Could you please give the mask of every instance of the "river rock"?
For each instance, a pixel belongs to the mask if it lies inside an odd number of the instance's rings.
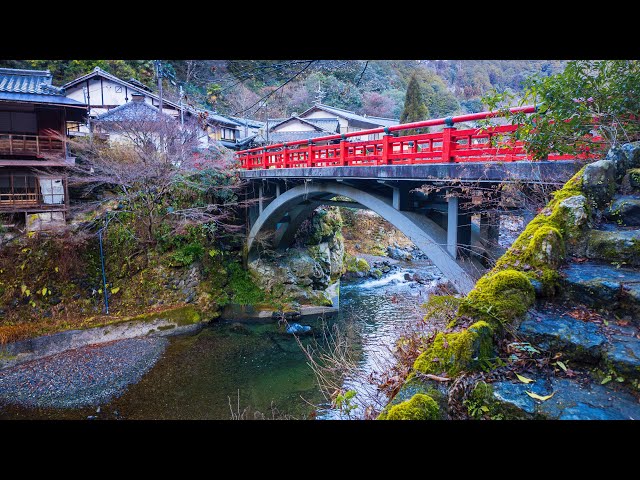
[[[600,160],[587,165],[583,175],[582,188],[589,199],[598,205],[603,205],[609,201],[615,192],[616,184],[616,168],[613,160]]]
[[[387,246],[387,253],[390,258],[398,260],[410,261],[412,258],[412,254],[406,251],[396,247],[392,246]]]
[[[640,226],[640,199],[633,196],[618,196],[606,210],[604,214],[606,218],[616,221],[625,226]]]

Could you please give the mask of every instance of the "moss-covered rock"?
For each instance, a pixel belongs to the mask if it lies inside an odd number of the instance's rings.
[[[192,306],[187,306],[164,310],[165,311],[147,313],[126,319],[126,321],[153,321],[159,319],[164,319],[176,322],[177,326],[181,326],[195,324],[201,321],[201,314]]]
[[[585,168],[582,180],[582,189],[586,196],[597,205],[601,206],[607,203],[612,197],[616,188],[616,167],[613,160],[601,160],[590,164]]]
[[[346,271],[350,273],[368,273],[370,269],[368,262],[364,259],[359,257],[348,256],[346,260]]]
[[[477,367],[483,362],[491,360],[494,356],[492,338],[492,330],[488,323],[481,321],[475,323],[465,330],[453,333],[447,333],[441,332],[437,334],[432,344],[414,362],[413,369],[421,373],[440,374],[446,373],[450,378],[465,370],[471,370]]]
[[[632,188],[636,190],[640,190],[640,168],[633,168],[635,169],[631,169],[627,172],[629,180],[629,183]]]
[[[440,410],[436,400],[425,394],[416,394],[409,400],[405,401],[390,408],[387,413],[382,414],[377,418],[380,420],[436,420],[440,418]]]
[[[593,230],[588,233],[587,240],[587,247],[586,256],[591,259],[601,260],[607,262],[618,262],[633,266],[640,266],[640,230],[621,230],[609,231]]]
[[[482,277],[460,306],[460,313],[476,319],[481,319],[487,322],[494,328],[501,329],[503,324],[511,322],[524,315],[535,299],[535,291],[527,276],[523,273],[512,269],[504,270]]]

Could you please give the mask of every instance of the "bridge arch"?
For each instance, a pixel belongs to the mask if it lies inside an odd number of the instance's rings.
[[[323,201],[316,198],[328,195],[348,197],[364,207],[372,210],[404,233],[420,250],[424,252],[461,293],[466,294],[474,287],[475,279],[464,267],[465,263],[452,257],[447,250],[447,232],[433,221],[425,216],[412,212],[398,210],[385,198],[336,181],[325,182],[308,182],[290,189],[275,198],[262,211],[251,227],[247,242],[248,251],[250,256],[256,237],[261,231],[274,230],[286,214],[289,214],[289,222],[281,227],[276,234],[279,239],[277,243],[284,237],[292,238],[300,223]]]

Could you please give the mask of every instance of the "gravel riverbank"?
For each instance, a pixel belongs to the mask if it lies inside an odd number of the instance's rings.
[[[128,385],[138,382],[160,357],[169,343],[167,339],[159,337],[145,337],[120,340],[66,351],[0,371],[0,403],[15,404],[27,407],[60,408],[74,408],[88,406],[96,406],[124,393]]]

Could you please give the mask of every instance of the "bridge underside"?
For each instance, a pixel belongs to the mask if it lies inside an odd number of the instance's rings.
[[[256,198],[257,202],[248,212],[250,231],[248,237],[248,250],[250,261],[256,253],[256,238],[262,233],[270,234],[272,245],[280,250],[290,246],[301,223],[320,205],[331,205],[355,208],[366,208],[374,211],[401,231],[425,253],[461,293],[467,293],[493,260],[504,252],[498,245],[500,213],[504,213],[505,205],[498,207],[500,188],[487,195],[491,187],[510,182],[556,184],[560,186],[581,167],[577,162],[541,162],[451,164],[273,169],[245,171],[241,175],[250,182],[247,196]],[[509,209],[525,217],[525,221],[533,217],[534,213],[522,210],[522,206],[514,204]],[[478,192],[479,201],[472,195],[475,184],[485,193]],[[415,190],[425,185],[434,186],[428,191]]]

